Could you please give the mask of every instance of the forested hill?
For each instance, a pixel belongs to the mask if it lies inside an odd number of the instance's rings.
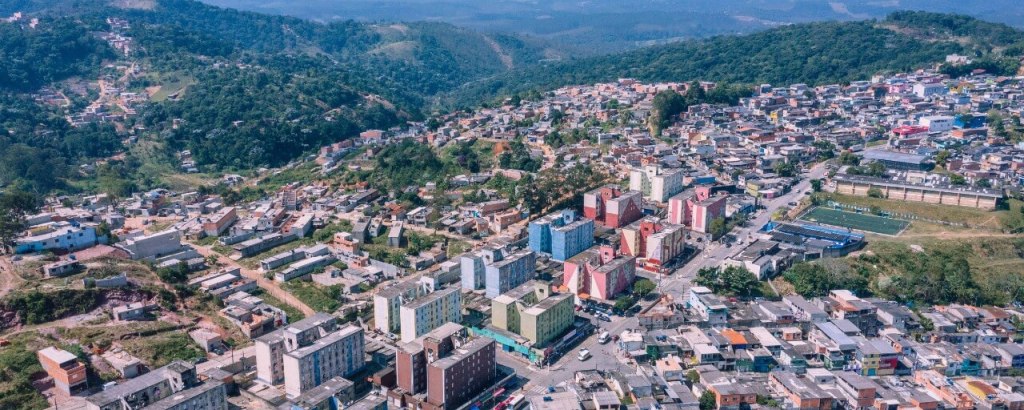
[[[944,61],[945,55],[957,53],[980,58],[979,66],[1011,74],[1018,66],[1016,57],[1024,54],[1024,33],[1006,25],[990,23],[964,16],[921,12],[896,12],[881,20],[796,24],[741,36],[724,36],[640,49],[625,53],[533,67],[514,71],[485,82],[472,83],[452,95],[450,100],[458,104],[474,104],[498,96],[506,96],[530,90],[545,90],[567,85],[599,82],[628,77],[649,81],[679,81],[702,80],[738,83],[761,83],[784,84],[799,83],[820,84],[866,79],[877,72],[907,70]]]
[[[192,0],[18,0],[12,10],[25,10],[23,19],[0,23],[0,188],[17,187],[42,193],[96,188],[122,195],[153,187],[160,172],[177,172],[180,162],[173,154],[188,149],[200,171],[242,170],[282,165],[322,146],[350,137],[368,128],[385,128],[422,117],[438,96],[466,83],[559,56],[559,52],[536,40],[497,34],[483,34],[441,23],[373,24],[351,22],[317,23],[299,19],[216,8]],[[136,113],[122,120],[85,119],[86,125],[72,126],[70,120],[88,112],[120,114],[126,107],[116,94],[103,94],[102,82],[107,90],[148,95],[150,101],[130,107]],[[77,165],[90,164],[123,152],[122,159],[102,163],[95,175],[76,172]],[[121,145],[121,141],[139,140],[142,144]]]

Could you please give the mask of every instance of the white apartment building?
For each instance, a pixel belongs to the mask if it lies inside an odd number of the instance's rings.
[[[655,165],[648,165],[638,169],[634,169],[630,171],[630,190],[641,192],[646,199],[657,202],[662,203],[666,202],[672,196],[682,191],[684,172],[679,169],[665,169]]]
[[[348,376],[362,369],[365,363],[364,354],[364,331],[358,325],[349,325],[336,332],[317,340],[310,345],[302,347],[284,354],[283,360],[285,393],[290,398],[294,398],[309,390],[321,385],[333,378]]]
[[[408,281],[406,282],[401,282],[395,285],[381,290],[373,296],[374,308],[374,324],[375,328],[383,332],[391,334],[395,334],[399,333],[401,328],[400,315],[400,309],[403,304],[408,304],[425,295],[429,292],[426,286],[417,281]]]
[[[459,287],[446,288],[420,298],[400,308],[401,338],[402,342],[409,342],[447,322],[461,323],[461,293]]]

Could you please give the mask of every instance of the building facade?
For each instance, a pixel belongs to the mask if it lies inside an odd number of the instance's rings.
[[[461,292],[459,288],[452,287],[428,294],[400,308],[401,338],[402,342],[409,342],[424,334],[429,332],[445,323],[461,321]]]
[[[310,345],[317,340],[337,330],[339,326],[339,320],[331,314],[319,312],[311,316],[264,335],[255,340],[257,380],[270,385],[279,385],[285,382],[284,359],[285,353]]]
[[[644,197],[649,200],[660,203],[665,203],[672,196],[682,191],[684,172],[679,169],[667,169],[654,165],[649,165],[638,169],[634,169],[630,171],[630,190],[641,192]]]
[[[516,287],[535,277],[536,265],[536,255],[533,251],[525,249],[512,254],[505,258],[485,266],[485,295],[490,298],[495,297]]]
[[[548,284],[536,281],[530,281],[495,298],[491,301],[492,311],[491,326],[523,336],[531,342],[533,347],[542,347],[564,334],[574,323],[574,299],[571,293],[553,294]]]
[[[223,382],[213,379],[201,381],[193,364],[178,360],[145,374],[108,388],[86,398],[86,410],[131,410],[149,408],[164,410],[227,410],[229,406],[227,400],[227,389]]]
[[[286,353],[283,358],[283,366],[285,378],[285,390],[288,397],[297,397],[305,392],[322,384],[327,381],[336,377],[346,377],[362,369],[364,365],[364,332],[362,328],[356,325],[349,325],[308,345]]]
[[[570,293],[575,294],[577,299],[584,300],[590,299],[607,302],[613,301],[619,294],[629,289],[635,279],[636,267],[635,257],[616,254],[615,249],[607,245],[602,245],[588,250],[566,261],[563,266],[563,283]]]
[[[642,217],[642,194],[638,191],[624,191],[618,185],[610,184],[584,194],[583,200],[584,204],[583,213],[585,218],[594,220],[597,224],[607,228],[619,228],[632,222]]]
[[[536,252],[551,255],[551,258],[557,261],[564,261],[593,245],[594,221],[583,218],[578,218],[575,212],[567,209],[550,214],[531,222],[528,227],[529,239],[529,248]]]

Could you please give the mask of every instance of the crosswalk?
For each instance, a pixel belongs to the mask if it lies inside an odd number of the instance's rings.
[[[524,395],[528,397],[531,396],[539,395],[547,393],[547,386],[534,385],[526,384],[524,391]]]

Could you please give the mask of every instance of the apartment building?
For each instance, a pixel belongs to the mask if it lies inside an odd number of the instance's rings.
[[[563,265],[563,285],[580,300],[591,299],[608,302],[612,301],[621,293],[630,289],[636,274],[636,258],[631,256],[618,255],[613,247],[609,245],[601,245],[587,250],[567,260]]]
[[[484,289],[486,282],[485,275],[487,266],[502,260],[504,257],[502,250],[498,248],[485,246],[480,250],[462,255],[459,260],[460,265],[461,283],[462,288],[466,290],[475,290]]]
[[[405,281],[386,288],[381,289],[373,296],[374,308],[374,324],[375,328],[385,333],[396,334],[401,331],[400,310],[401,306],[411,302],[429,293],[429,289],[424,285],[417,281]]]
[[[284,354],[283,361],[285,391],[288,397],[294,398],[336,377],[346,377],[362,369],[364,365],[364,349],[365,345],[363,329],[356,325],[349,325],[317,340],[310,344]]]
[[[492,320],[491,325],[497,328],[523,336],[531,342],[533,347],[542,347],[561,336],[571,327],[574,321],[574,299],[572,293],[552,294],[550,284],[537,281],[530,281],[493,299],[491,303]]]
[[[453,287],[431,293],[401,307],[400,312],[401,339],[404,343],[411,341],[448,322],[460,322],[462,318],[461,313],[461,292],[459,288]]]
[[[482,392],[493,384],[497,375],[495,341],[489,338],[479,337],[464,343],[456,343],[454,350],[447,356],[431,362],[427,368],[427,388],[426,401],[422,407],[426,410],[451,410],[459,407]]]
[[[551,255],[552,260],[563,261],[572,257],[593,245],[594,221],[589,219],[579,218],[574,210],[566,209],[549,214],[531,222],[528,227],[529,241],[529,248],[536,252]]]
[[[668,223],[655,217],[647,217],[622,228],[619,233],[619,252],[624,255],[634,256],[639,267],[654,271],[662,269],[664,265],[685,254],[687,231],[682,225]]]
[[[495,297],[516,287],[535,277],[536,267],[536,255],[534,251],[525,249],[514,253],[498,261],[485,265],[485,295],[490,298]]]
[[[584,194],[583,200],[584,204],[583,211],[584,217],[594,220],[598,224],[606,228],[619,228],[638,219],[642,216],[642,194],[638,191],[625,191],[617,185],[609,184]]]
[[[214,379],[201,380],[194,365],[180,360],[106,389],[86,398],[86,410],[127,410],[144,409],[167,410],[229,410],[226,386],[222,381]]]
[[[274,331],[255,339],[255,344],[257,367],[257,380],[263,383],[271,385],[278,385],[284,383],[285,379],[284,360],[285,353],[310,345],[317,340],[326,336],[337,330],[339,326],[339,322],[337,318],[327,313],[319,312],[311,316],[280,329]]]
[[[660,203],[665,203],[672,196],[682,191],[683,187],[683,180],[685,173],[680,169],[668,169],[655,165],[648,165],[641,168],[631,170],[629,188],[633,191],[639,191],[648,200]]]
[[[426,371],[429,357],[430,363],[441,357],[447,356],[454,348],[454,339],[466,337],[467,333],[465,328],[457,323],[449,322],[409,342],[405,342],[400,344],[396,353],[396,381],[398,388],[409,394],[419,394],[426,391]]]

